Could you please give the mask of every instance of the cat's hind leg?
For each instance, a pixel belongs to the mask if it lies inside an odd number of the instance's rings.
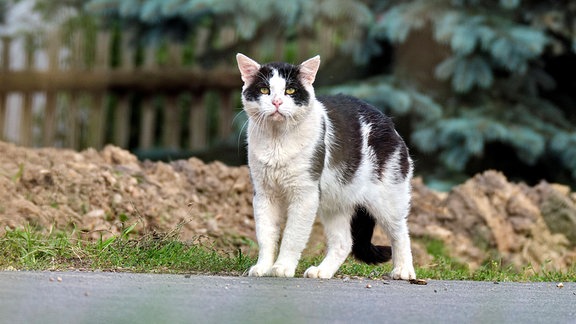
[[[352,250],[352,238],[350,228],[350,220],[352,211],[339,211],[335,214],[330,214],[320,211],[320,218],[323,224],[324,230],[327,240],[327,252],[326,256],[318,266],[313,266],[305,270],[304,277],[330,279],[335,274]]]
[[[414,270],[407,219],[410,208],[410,185],[408,179],[404,183],[389,185],[370,200],[366,207],[376,220],[384,229],[391,241],[393,269],[390,275],[393,279],[400,279],[405,280],[416,279],[416,275]]]

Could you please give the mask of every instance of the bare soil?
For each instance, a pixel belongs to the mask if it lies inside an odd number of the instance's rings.
[[[254,253],[256,249],[251,200],[252,188],[247,167],[231,167],[219,162],[206,164],[195,158],[167,163],[140,161],[129,152],[113,146],[107,146],[101,151],[90,149],[80,152],[53,148],[29,149],[0,141],[0,236],[8,228],[17,228],[29,225],[42,231],[55,230],[74,230],[90,240],[119,234],[126,226],[136,223],[135,236],[151,233],[166,233],[178,230],[181,240],[195,240],[202,236],[219,247],[243,249],[247,253]],[[441,193],[430,190],[417,177],[413,182],[413,204],[409,222],[416,262],[423,266],[434,262],[422,243],[431,238],[442,240],[451,256],[475,268],[487,260],[497,258],[520,269],[530,266],[538,271],[543,265],[548,269],[566,269],[576,262],[576,195],[567,187],[543,182],[535,187],[511,183],[499,172],[488,171],[472,178],[448,193]],[[321,226],[316,223],[307,253],[321,253],[324,247]],[[378,230],[374,242],[386,243],[386,237]]]

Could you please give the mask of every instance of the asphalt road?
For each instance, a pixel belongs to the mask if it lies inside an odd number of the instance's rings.
[[[559,288],[556,283],[506,283],[451,281],[429,281],[427,285],[416,285],[405,282],[350,279],[321,280],[297,278],[266,278],[86,272],[0,272],[0,323],[576,323],[576,283],[563,283],[565,287]]]

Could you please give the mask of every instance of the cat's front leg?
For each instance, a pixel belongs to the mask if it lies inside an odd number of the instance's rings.
[[[332,210],[328,211],[321,208],[320,217],[324,228],[324,232],[327,239],[327,252],[326,256],[319,266],[312,266],[305,271],[304,277],[328,279],[332,277],[340,267],[350,253],[352,248],[353,241],[350,229],[350,218],[349,216],[352,212],[345,209],[339,210]]]
[[[288,211],[287,220],[282,240],[278,257],[271,270],[271,275],[279,277],[293,277],[302,252],[307,244],[317,212],[319,201],[319,197],[318,186],[300,190],[298,194],[294,195],[288,207]]]
[[[259,247],[259,252],[257,264],[252,266],[247,274],[250,276],[270,276],[273,263],[277,248],[280,231],[280,227],[281,209],[280,204],[273,199],[262,195],[256,194],[253,200],[254,214],[256,229],[256,234]]]

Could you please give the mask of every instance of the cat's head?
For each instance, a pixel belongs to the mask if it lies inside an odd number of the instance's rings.
[[[244,109],[249,117],[263,121],[279,122],[288,121],[297,121],[306,116],[311,103],[315,98],[314,90],[312,85],[315,79],[320,63],[320,57],[316,56],[298,65],[294,65],[286,63],[270,63],[262,65],[240,53],[236,56],[238,65],[244,85],[242,89],[242,98]]]

